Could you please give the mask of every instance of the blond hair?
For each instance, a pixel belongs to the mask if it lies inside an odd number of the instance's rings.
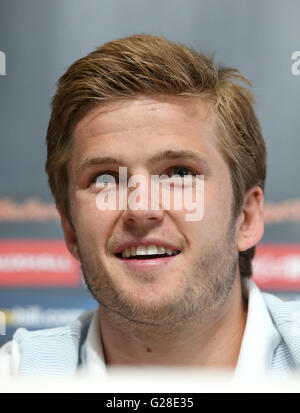
[[[233,216],[237,218],[243,204],[245,192],[256,185],[264,189],[266,170],[266,150],[259,123],[253,108],[253,96],[247,87],[241,86],[241,81],[250,86],[250,81],[234,68],[216,67],[212,58],[179,44],[167,40],[161,37],[148,35],[136,35],[107,43],[72,64],[58,82],[57,91],[52,101],[52,111],[47,133],[47,145],[48,153],[46,167],[50,188],[58,207],[68,215],[68,180],[67,165],[70,157],[72,141],[72,133],[79,120],[92,108],[96,105],[108,103],[118,99],[128,99],[143,95],[159,95],[201,97],[209,101],[216,114],[217,138],[218,145],[229,165],[234,195]],[[255,253],[255,246],[239,254],[239,263],[241,276],[250,277],[252,273],[251,261]]]

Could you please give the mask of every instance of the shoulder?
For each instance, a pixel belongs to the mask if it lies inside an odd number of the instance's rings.
[[[285,301],[279,298],[274,295],[267,293],[262,293],[266,304],[272,317],[276,323],[280,325],[288,323],[298,323],[300,327],[300,301]]]
[[[17,372],[19,366],[20,358],[20,353],[18,344],[12,339],[12,340],[4,344],[0,349],[0,378],[8,378],[14,376]]]
[[[63,326],[45,329],[31,331],[24,328],[18,328],[13,336],[13,340],[17,341],[20,345],[28,339],[35,341],[45,338],[45,339],[53,337],[61,338],[68,337],[77,337],[81,330],[89,324],[95,311],[89,311],[82,314],[77,318],[69,324]]]
[[[274,357],[273,361],[274,369],[276,368],[281,375],[284,370],[292,370],[296,369],[299,373],[300,363],[300,301],[284,301],[271,294],[263,293],[264,298],[274,325],[281,337],[281,340],[274,352]]]
[[[12,341],[9,341],[0,348],[0,367],[1,365],[0,372],[0,378],[5,378],[10,376],[11,374],[11,363],[12,345],[13,345]]]
[[[65,370],[77,362],[77,356],[82,334],[88,327],[95,311],[90,311],[83,314],[67,326],[32,331],[22,328],[17,329],[13,336],[12,340],[0,348],[0,377],[4,376],[8,377],[14,376],[19,374],[21,370],[28,371],[34,369],[39,370],[46,362],[49,366],[61,363],[62,367],[66,365]]]

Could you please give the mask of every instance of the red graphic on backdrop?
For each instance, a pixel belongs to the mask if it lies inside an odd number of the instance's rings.
[[[64,287],[62,286],[74,287],[80,285],[80,266],[77,260],[74,259],[68,251],[63,240],[29,240],[0,240],[0,285],[8,287],[11,286],[19,287],[26,286],[43,286]]]
[[[48,287],[46,286],[59,287],[76,287],[81,284],[80,265],[78,261],[74,259],[68,251],[63,240],[27,240],[0,240],[0,286],[12,287],[35,286]],[[256,251],[256,255],[253,261],[253,279],[262,290],[293,291],[300,291],[300,244],[258,244]]]
[[[300,244],[261,244],[257,246],[256,256],[253,261],[253,279],[260,288],[264,290],[291,291],[300,291]]]

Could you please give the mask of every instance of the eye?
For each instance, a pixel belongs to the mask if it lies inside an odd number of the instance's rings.
[[[108,171],[104,171],[106,172],[97,173],[90,179],[89,184],[95,184],[97,187],[97,184],[104,184],[117,183],[118,181],[118,174],[113,173],[115,172]]]
[[[197,174],[192,170],[189,168],[182,166],[175,166],[171,168],[170,167],[169,172],[172,172],[173,170],[174,174],[172,175],[176,175],[180,177],[183,177],[190,174],[193,175]]]

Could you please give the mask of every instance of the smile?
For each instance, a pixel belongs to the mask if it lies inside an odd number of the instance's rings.
[[[116,254],[116,257],[124,264],[131,269],[145,270],[154,268],[164,266],[175,260],[178,255],[181,254],[179,250],[167,248],[162,246],[158,246],[154,245],[143,245],[133,246],[125,249],[121,252]]]
[[[179,254],[181,252],[178,250],[172,249],[161,246],[151,245],[146,246],[142,245],[137,246],[133,246],[125,249],[117,255],[119,258],[136,259],[153,259],[167,257]]]

